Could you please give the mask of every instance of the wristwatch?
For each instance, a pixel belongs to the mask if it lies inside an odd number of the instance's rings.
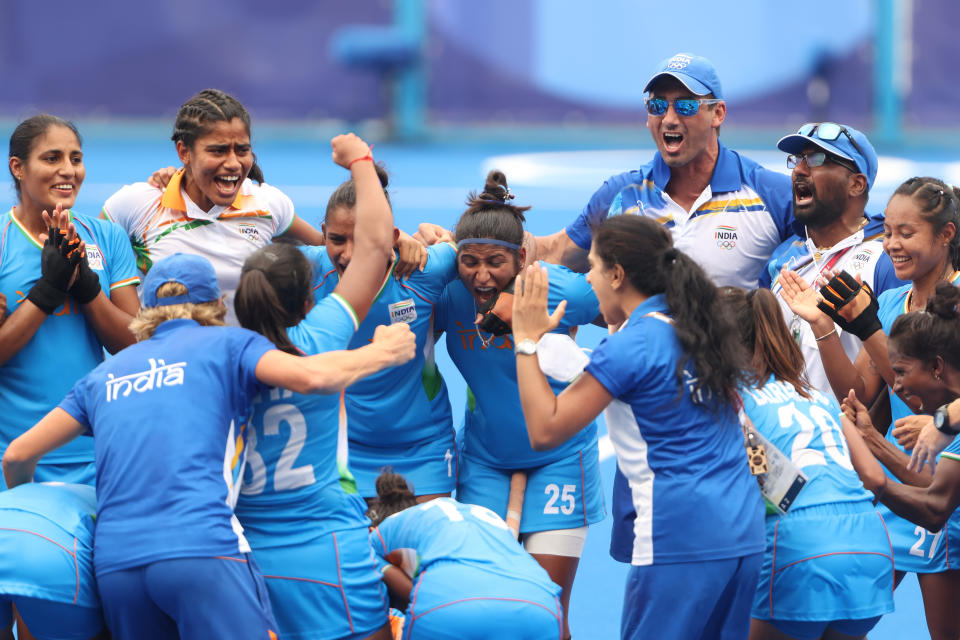
[[[953,427],[950,423],[948,411],[948,407],[950,403],[946,403],[936,410],[933,417],[934,425],[938,431],[950,436],[955,436],[960,434],[960,430]]]
[[[534,340],[527,338],[518,342],[515,347],[515,352],[519,355],[534,355],[537,351],[537,344]]]

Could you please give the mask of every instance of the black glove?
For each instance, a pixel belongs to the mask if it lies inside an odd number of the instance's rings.
[[[100,280],[96,273],[90,268],[84,252],[81,256],[78,265],[78,269],[77,278],[74,284],[70,289],[70,293],[75,300],[81,304],[88,304],[98,296],[101,290],[101,285]]]
[[[876,332],[882,330],[882,326],[878,316],[879,307],[877,299],[868,284],[857,282],[855,278],[845,271],[841,271],[824,286],[820,289],[821,301],[817,303],[818,308],[829,316],[843,330],[856,336],[863,342]],[[844,319],[839,313],[839,309],[852,302],[862,291],[869,295],[869,305],[851,320]]]
[[[69,282],[81,258],[78,250],[71,253],[64,240],[65,234],[57,229],[51,229],[43,246],[41,256],[41,277],[31,289],[26,298],[48,315],[53,313],[66,299]]]
[[[477,327],[482,331],[489,332],[496,336],[505,335],[512,332],[512,313],[514,293],[514,284],[512,280],[510,284],[504,289],[482,304],[478,309]]]

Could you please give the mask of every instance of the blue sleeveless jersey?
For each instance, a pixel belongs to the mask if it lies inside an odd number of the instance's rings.
[[[790,383],[779,381],[772,374],[762,386],[741,389],[741,395],[745,412],[759,432],[798,466],[807,477],[808,481],[791,507],[791,511],[810,506],[831,503],[872,500],[872,494],[864,488],[851,463],[848,447],[839,422],[840,407],[835,399],[814,389],[806,389],[811,398],[803,398]]]
[[[918,525],[896,515],[883,504],[878,504],[877,509],[882,515],[889,529],[897,569],[923,573],[938,572],[960,566],[952,558],[960,549],[948,549],[947,529],[960,531],[960,511],[954,512],[950,517],[946,526],[939,532],[931,532]],[[908,284],[882,293],[878,298],[879,308],[878,315],[884,331],[888,336],[896,318],[907,312],[912,286]],[[914,414],[910,409],[890,388],[891,424],[886,434],[886,439],[900,450],[909,455],[893,435],[895,421]],[[960,454],[960,438],[955,438],[946,449],[945,453]],[[960,279],[960,271],[949,279],[955,285]],[[892,473],[884,467],[884,471],[891,480],[899,482]]]
[[[236,513],[254,549],[293,545],[310,540],[340,528],[355,526],[362,521],[340,483],[337,456],[340,395],[300,394],[273,387],[253,399],[253,412],[248,431],[247,463]],[[299,325],[288,330],[288,337],[307,355],[345,349],[356,329],[355,313],[337,293],[320,300]]]
[[[0,418],[0,451],[4,450],[11,441],[36,423],[67,394],[73,384],[104,360],[103,349],[92,327],[74,300],[69,298],[63,305],[47,317],[24,347],[0,367],[0,404],[4,412]],[[139,284],[139,278],[129,241],[118,226],[107,221],[70,214],[78,235],[86,244],[88,264],[99,279],[103,291],[108,297],[113,289]],[[11,210],[0,216],[0,292],[6,296],[7,316],[12,315],[41,276],[40,258],[42,247],[28,232]],[[93,462],[93,442],[88,438],[78,438],[44,456],[40,464]],[[5,486],[0,477],[0,488]]]
[[[563,444],[546,452],[535,452],[530,445],[519,397],[513,339],[511,334],[496,337],[479,331],[475,324],[477,309],[474,298],[459,280],[447,286],[438,306],[436,328],[446,332],[447,351],[468,384],[468,397],[463,435],[463,453],[494,467],[516,469],[543,465],[566,457],[586,447],[596,446],[596,426],[594,422]],[[561,300],[567,299],[566,312],[556,332],[565,333],[573,327],[593,321],[599,313],[598,302],[585,276],[556,265],[547,264],[550,285],[548,305],[551,313]],[[549,379],[553,392],[559,394],[568,384]]]
[[[452,430],[452,417],[446,386],[434,361],[434,309],[446,284],[456,277],[456,249],[447,242],[429,247],[427,263],[423,271],[416,271],[406,280],[396,280],[391,270],[367,315],[348,344],[351,349],[369,344],[377,326],[406,322],[416,336],[417,348],[416,356],[407,363],[378,372],[350,386],[345,395],[345,403],[349,440],[380,447],[405,446],[433,439]],[[305,247],[301,249],[314,266],[314,292],[318,300],[330,294],[339,283],[338,274],[324,247]]]
[[[625,521],[614,522],[620,536],[610,551],[616,558],[629,558],[633,565],[725,559],[764,551],[763,505],[758,485],[748,470],[741,429],[733,406],[718,406],[708,397],[694,403],[696,374],[686,369],[679,390],[675,365],[684,355],[668,314],[663,294],[648,298],[635,309],[619,331],[604,338],[592,354],[586,370],[615,397],[604,414],[620,468],[629,483],[629,491],[614,494],[614,515],[633,512],[631,532],[624,531]]]

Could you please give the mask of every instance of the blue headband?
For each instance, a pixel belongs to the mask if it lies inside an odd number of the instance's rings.
[[[458,251],[464,244],[489,244],[503,246],[515,250],[520,250],[521,246],[510,242],[491,238],[470,238],[461,240],[457,244]]]

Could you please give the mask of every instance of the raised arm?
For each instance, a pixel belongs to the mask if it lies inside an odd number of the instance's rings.
[[[371,344],[356,349],[341,351],[333,351],[306,357],[298,357],[276,350],[270,351],[263,355],[256,366],[255,375],[262,382],[270,386],[283,387],[299,393],[311,393],[326,394],[337,393],[358,380],[386,368],[405,363],[414,357],[416,348],[415,336],[406,323],[399,323],[390,326],[378,325]]]
[[[335,137],[331,142],[334,162],[350,171],[356,192],[353,256],[335,291],[349,302],[361,321],[366,315],[385,278],[389,262],[393,256],[394,235],[393,216],[375,169],[369,146],[353,133]]]
[[[590,373],[584,373],[559,395],[555,395],[540,367],[537,353],[524,353],[521,343],[528,341],[535,343],[544,335],[557,327],[566,307],[566,301],[562,301],[551,315],[547,313],[549,283],[546,269],[534,264],[526,268],[516,279],[512,323],[514,340],[519,349],[516,356],[519,393],[531,445],[534,450],[545,450],[558,446],[573,436],[592,421],[612,401],[612,395]]]

